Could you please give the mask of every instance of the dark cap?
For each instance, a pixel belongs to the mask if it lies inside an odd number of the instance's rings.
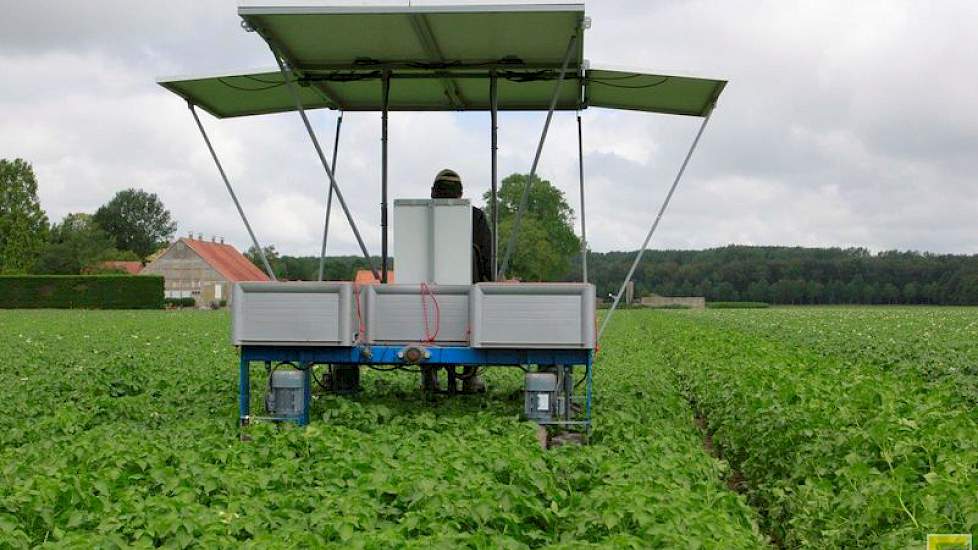
[[[448,169],[444,169],[437,174],[431,189],[431,198],[460,198],[462,195],[462,184],[460,176],[452,170]]]

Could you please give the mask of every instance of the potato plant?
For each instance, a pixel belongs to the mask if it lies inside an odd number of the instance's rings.
[[[764,530],[786,547],[845,548],[922,548],[927,533],[974,533],[978,528],[978,419],[964,376],[975,371],[977,310],[973,309],[808,308],[745,312],[633,313],[633,322],[641,322],[648,346],[661,353],[671,372],[678,377],[695,407],[708,419],[709,430],[724,456],[743,474],[750,501],[758,509]]]
[[[236,404],[237,355],[228,342],[228,317],[222,312],[0,311],[0,398],[6,414],[0,415],[0,547],[118,548],[167,547],[503,548],[584,547],[756,548],[766,543],[745,497],[727,489],[728,466],[707,453],[676,374],[663,368],[660,350],[646,329],[651,317],[627,314],[609,335],[596,370],[595,428],[591,446],[540,450],[532,425],[521,420],[521,372],[498,369],[488,372],[489,395],[425,403],[418,394],[415,375],[365,373],[363,394],[355,398],[319,397],[313,405],[313,422],[307,429],[266,424],[251,427],[251,442],[239,442]]]

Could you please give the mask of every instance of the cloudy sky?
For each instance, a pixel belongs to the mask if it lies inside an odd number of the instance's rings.
[[[911,249],[978,254],[978,2],[822,1],[817,2],[600,0],[586,4],[593,23],[585,38],[586,57],[595,62],[730,80],[700,146],[652,245],[657,248],[701,248],[735,243]],[[240,29],[235,2],[95,0],[85,2],[0,0],[0,158],[20,157],[32,162],[39,180],[41,204],[55,222],[70,212],[93,211],[119,190],[134,186],[159,194],[179,224],[179,231],[223,236],[243,248],[249,241],[183,101],[155,84],[155,77],[271,66],[274,62],[259,36]],[[589,234],[592,250],[637,249],[697,128],[697,119],[591,109],[584,114]],[[289,254],[318,254],[325,184],[319,162],[295,113],[221,121],[201,115],[261,241]],[[488,114],[391,114],[391,191],[393,198],[424,197],[434,174],[444,166],[457,169],[472,197],[489,186]],[[337,176],[373,252],[379,252],[379,115],[346,115]],[[565,191],[573,208],[578,209],[574,113],[557,113],[539,173]],[[528,172],[544,114],[501,114],[500,173]],[[339,216],[331,226],[331,253],[355,253],[355,240]],[[311,115],[324,143],[331,143],[335,113],[320,111]]]

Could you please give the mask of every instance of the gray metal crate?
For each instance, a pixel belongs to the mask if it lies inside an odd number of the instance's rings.
[[[365,317],[366,332],[365,341],[374,344],[389,344],[393,345],[417,343],[425,341],[425,309],[427,308],[429,336],[437,335],[433,343],[440,345],[468,345],[469,301],[470,285],[429,285],[432,296],[425,296],[423,304],[421,285],[388,285],[372,285],[360,288],[360,294],[365,297],[366,310]],[[436,320],[436,310],[439,314]]]
[[[353,346],[352,283],[340,282],[244,282],[235,285],[231,304],[232,324],[232,342],[236,345],[294,345],[317,346]]]
[[[478,348],[541,348],[564,349],[593,349],[595,340],[595,287],[589,284],[573,283],[480,283],[473,286],[470,295],[471,346]]]

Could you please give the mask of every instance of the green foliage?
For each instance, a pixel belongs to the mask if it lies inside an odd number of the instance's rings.
[[[163,278],[155,276],[101,275],[62,276],[58,275],[40,275],[36,276],[0,276],[0,308],[38,308],[129,309],[159,309],[163,307]]]
[[[763,302],[754,302],[744,301],[742,302],[708,302],[705,307],[712,309],[762,309],[769,308],[770,304]]]
[[[635,273],[636,295],[652,292],[665,296],[704,296],[709,301],[750,301],[783,304],[933,304],[978,305],[978,255],[940,255],[916,252],[886,251],[874,254],[860,248],[843,249],[760,246],[730,246],[705,250],[649,250]],[[634,252],[591,252],[589,256],[589,278],[597,287],[599,297],[617,291],[634,258]],[[575,256],[573,269],[563,276],[564,280],[580,280],[580,260]]]
[[[681,380],[699,413],[706,417],[715,445],[743,476],[751,503],[759,509],[764,527],[788,548],[923,548],[926,533],[970,533],[978,530],[978,503],[974,498],[978,473],[978,431],[974,409],[978,332],[975,309],[912,309],[794,308],[759,311],[702,312],[664,318],[650,311],[641,318],[646,345],[659,351],[669,370]]]
[[[10,160],[0,159],[0,274],[12,274],[28,272],[44,242],[48,228],[48,220],[39,202],[37,194],[37,184],[31,165],[21,159]]]
[[[114,239],[96,224],[91,215],[82,213],[73,213],[67,215],[61,223],[52,226],[48,241],[41,250],[33,268],[33,273],[46,274],[76,275],[84,272],[100,272],[100,262],[109,260],[138,259],[131,251],[121,252],[115,249]]]
[[[107,203],[98,209],[92,219],[114,239],[116,248],[131,251],[144,259],[166,245],[176,231],[177,226],[157,195],[134,189],[129,189],[119,192]]]
[[[492,369],[486,374],[489,394],[427,402],[417,392],[417,374],[363,372],[364,395],[356,398],[317,397],[313,404],[314,423],[305,429],[259,423],[250,428],[251,442],[238,441],[236,392],[238,355],[227,342],[228,316],[222,312],[58,312],[22,311],[0,313],[9,330],[0,331],[0,363],[4,376],[0,399],[13,414],[0,415],[0,538],[14,548],[45,544],[49,547],[418,548],[759,548],[763,543],[744,498],[724,487],[728,466],[705,453],[687,404],[671,375],[648,376],[650,350],[632,344],[645,333],[637,322],[613,329],[595,374],[600,399],[591,446],[542,451],[536,443],[533,424],[520,421],[522,372],[516,369]],[[266,379],[258,365],[252,374],[256,414]]]
[[[183,307],[194,307],[196,303],[195,299],[191,297],[187,297],[185,298],[164,298],[164,304],[169,307],[174,307],[178,308]]]
[[[570,268],[572,258],[580,253],[580,242],[573,229],[574,213],[563,193],[548,181],[534,177],[510,265],[507,276],[515,277],[525,281],[555,281],[564,276]],[[513,174],[502,180],[498,191],[499,245],[500,262],[513,227],[523,191],[529,175]],[[491,221],[492,206],[490,192],[482,196],[487,205],[487,215]]]

